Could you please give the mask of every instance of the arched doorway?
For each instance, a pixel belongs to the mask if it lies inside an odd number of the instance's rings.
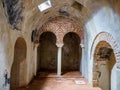
[[[62,72],[64,73],[70,71],[79,71],[80,69],[80,62],[81,58],[82,50],[80,46],[80,38],[76,33],[70,32],[65,35],[63,40],[64,44],[63,48],[62,49]]]
[[[37,61],[38,70],[43,71],[52,71],[56,72],[57,70],[57,51],[56,40],[56,36],[51,32],[45,32],[41,34],[39,43],[40,43],[38,47],[37,54],[38,52],[38,63]]]
[[[93,73],[93,82],[94,80],[93,85],[95,86],[99,86],[99,87],[103,89],[101,90],[111,90],[111,83],[112,85],[111,79],[114,78],[110,75],[112,75],[112,70],[116,62],[115,56],[112,48],[109,43],[108,43],[105,41],[100,41],[97,45],[95,50],[94,57]]]
[[[26,78],[25,80],[26,76],[26,67],[27,69],[26,64],[26,54],[27,48],[25,40],[22,38],[18,38],[15,44],[14,49],[14,59],[11,70],[10,86],[10,90],[15,90],[13,89],[21,86],[24,86],[26,81],[25,82]]]

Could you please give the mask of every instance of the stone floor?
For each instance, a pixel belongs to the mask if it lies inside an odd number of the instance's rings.
[[[51,73],[42,72],[38,73],[37,78],[36,76],[33,80],[28,86],[20,88],[14,89],[15,90],[102,90],[99,88],[94,88],[88,84],[86,80],[83,78],[79,72],[72,72],[64,73],[64,75],[63,75],[59,78],[57,77],[55,73]]]

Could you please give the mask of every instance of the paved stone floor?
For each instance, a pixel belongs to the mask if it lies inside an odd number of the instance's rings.
[[[38,73],[37,78],[36,76],[33,80],[28,86],[21,88],[13,89],[16,90],[102,90],[99,88],[94,88],[88,84],[86,80],[83,78],[79,72],[72,72],[64,73],[64,75],[63,75],[59,78],[57,77],[55,73],[51,73],[42,72]]]

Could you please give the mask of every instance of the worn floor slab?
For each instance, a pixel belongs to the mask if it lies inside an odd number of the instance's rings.
[[[62,75],[59,79],[55,73],[40,72],[38,76],[34,78],[34,80],[27,86],[22,88],[16,89],[13,90],[102,90],[99,88],[94,88],[88,84],[86,80],[83,78],[79,72],[72,72],[64,73],[64,75]]]

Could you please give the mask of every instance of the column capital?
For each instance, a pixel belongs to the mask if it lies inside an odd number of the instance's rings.
[[[63,47],[64,44],[62,44],[56,43],[56,46],[59,47]]]
[[[80,44],[81,48],[85,48],[84,44],[80,43],[82,44]]]
[[[34,46],[37,47],[41,44],[39,43],[35,43]]]
[[[39,43],[37,43],[33,45],[33,49],[37,49],[37,48],[39,45]]]

